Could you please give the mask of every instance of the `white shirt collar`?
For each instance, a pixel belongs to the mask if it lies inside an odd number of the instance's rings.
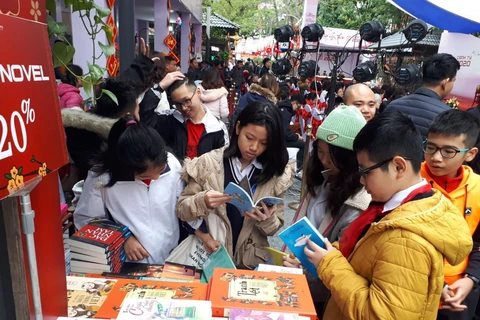
[[[231,158],[231,162],[236,177],[240,180],[250,173],[253,167],[258,168],[256,169],[262,170],[263,168],[262,164],[256,159],[255,159],[246,167],[242,170],[242,165],[238,157],[233,157]]]
[[[426,180],[422,178],[422,181],[404,190],[400,191],[393,195],[391,199],[385,203],[383,210],[383,212],[391,211],[399,207],[406,197],[414,190],[428,184]]]

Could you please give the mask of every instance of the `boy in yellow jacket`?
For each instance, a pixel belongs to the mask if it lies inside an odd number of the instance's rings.
[[[480,176],[474,173],[470,167],[462,164],[474,159],[478,151],[475,146],[480,130],[480,124],[478,120],[467,112],[459,110],[449,110],[438,115],[430,126],[427,139],[424,144],[425,161],[422,165],[421,174],[433,188],[437,189],[459,209],[461,216],[465,218],[474,243],[474,249],[469,256],[456,266],[451,265],[445,260],[444,272],[446,285],[443,291],[442,298],[443,306],[438,315],[438,319],[469,320],[473,318],[479,295],[478,290],[473,290],[478,288],[480,280],[480,231],[478,227],[480,219]]]
[[[331,292],[322,320],[361,319],[413,319],[431,320],[436,319],[443,283],[444,257],[453,265],[459,264],[472,251],[472,241],[467,224],[455,206],[438,191],[432,189],[429,183],[420,176],[422,157],[422,137],[410,119],[397,112],[387,112],[375,117],[367,123],[357,136],[354,142],[362,182],[374,201],[345,231],[340,239],[337,251],[327,240],[326,250],[309,241],[305,251],[311,262],[318,266],[319,277]]]

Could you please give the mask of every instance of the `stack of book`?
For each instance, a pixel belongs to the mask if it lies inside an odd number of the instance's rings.
[[[65,265],[66,276],[70,275],[71,271],[71,256],[70,247],[68,243],[68,229],[67,232],[63,234],[64,251]]]
[[[100,274],[104,272],[109,272],[118,273],[121,269],[126,257],[124,249],[124,244],[126,240],[131,234],[128,227],[108,220],[94,219],[74,234],[68,241],[70,247],[71,265],[71,272],[76,273],[83,273]]]

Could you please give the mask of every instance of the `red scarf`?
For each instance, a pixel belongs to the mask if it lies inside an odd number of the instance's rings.
[[[366,227],[371,225],[377,218],[382,217],[389,213],[390,211],[383,212],[383,210],[385,203],[380,203],[371,203],[369,207],[365,211],[361,213],[359,217],[350,224],[344,232],[340,239],[339,244],[340,250],[344,257],[348,258],[353,251],[361,236]],[[402,202],[400,206],[415,199],[418,196],[432,191],[431,185],[427,184],[412,191]]]

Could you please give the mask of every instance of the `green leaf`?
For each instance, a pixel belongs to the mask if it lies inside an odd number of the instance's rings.
[[[95,15],[94,18],[94,22],[98,25],[108,26],[105,24],[107,23],[103,21],[102,18],[97,15]]]
[[[112,55],[115,54],[116,48],[115,50],[115,46],[111,45],[105,45],[99,41],[98,44],[104,54],[107,58]]]
[[[55,15],[56,11],[56,1],[54,0],[46,0],[46,8],[51,14]]]
[[[93,0],[73,0],[72,3],[72,12],[73,12],[82,11],[80,10],[88,11],[92,9],[93,7]]]
[[[54,67],[58,67],[64,65],[68,65],[72,60],[75,53],[75,49],[71,46],[67,44],[64,42],[56,42],[52,48],[52,52],[54,60]]]
[[[4,175],[7,180],[11,180],[12,178],[13,177],[9,174],[6,174]]]
[[[62,35],[67,31],[67,27],[66,25],[62,23],[58,23],[54,20],[52,16],[48,15],[47,20],[48,30],[49,34],[56,34],[54,35],[62,34]]]
[[[110,12],[111,12],[110,9],[103,7],[97,6],[99,5],[94,4],[94,6],[97,12],[97,14],[100,18],[104,18],[109,16]]]
[[[113,36],[112,31],[112,30],[109,26],[105,26],[103,27],[102,28],[103,32],[104,31],[108,41],[109,41],[110,44],[112,41]]]
[[[18,175],[21,175],[23,171],[23,167],[20,167],[18,170]]]
[[[86,76],[83,80],[83,88],[88,97],[92,97],[92,93],[93,89],[92,88],[92,80],[90,76]]]
[[[97,65],[93,65],[87,61],[87,63],[89,71],[91,78],[92,83],[96,83],[99,80],[104,76],[105,68],[103,68]]]
[[[108,90],[104,89],[102,89],[102,94],[106,94],[109,97],[114,101],[117,106],[118,104],[118,100],[114,93]]]

